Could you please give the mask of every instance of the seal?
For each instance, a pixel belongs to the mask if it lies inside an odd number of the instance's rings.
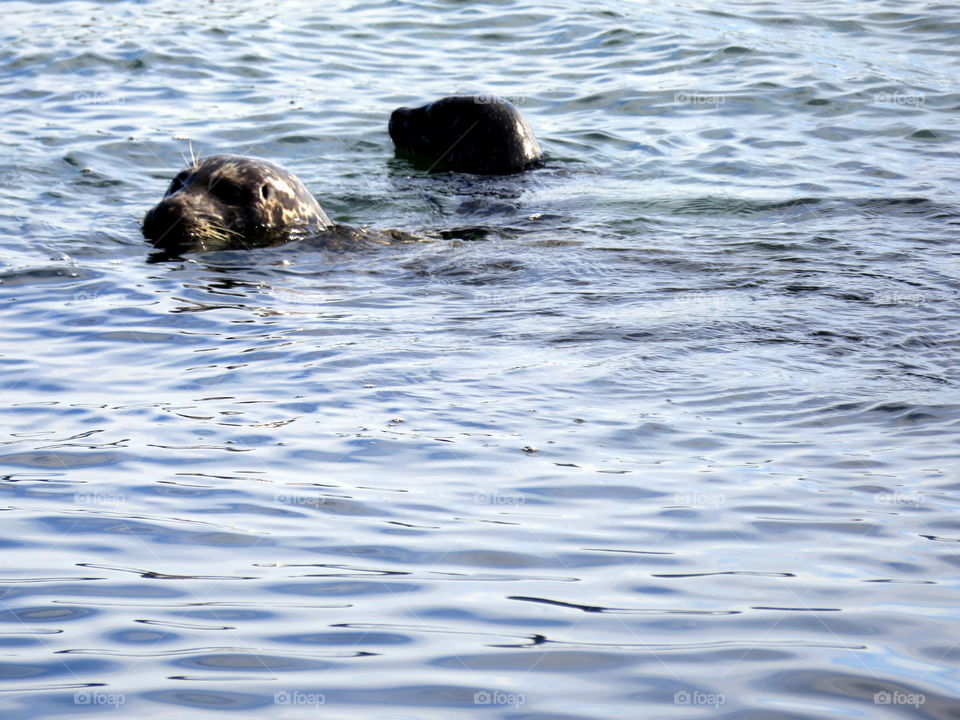
[[[488,96],[450,96],[418,108],[400,107],[391,114],[388,130],[399,155],[411,156],[428,164],[428,171],[453,171],[488,175],[517,173],[541,163],[542,153],[530,127],[517,108],[505,100]]]
[[[169,253],[262,247],[285,241],[295,234],[305,234],[333,228],[333,224],[315,199],[299,179],[281,166],[259,158],[235,155],[215,155],[195,160],[172,180],[162,200],[144,215],[142,233],[153,245]]]

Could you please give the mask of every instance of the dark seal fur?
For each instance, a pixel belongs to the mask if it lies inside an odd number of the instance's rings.
[[[290,239],[292,235],[310,233],[331,228],[333,224],[313,196],[296,176],[277,164],[258,158],[233,155],[215,155],[197,160],[174,178],[160,203],[145,214],[142,228],[144,236],[156,246],[169,253],[192,252],[269,246]]]
[[[428,171],[452,171],[488,175],[517,173],[541,163],[542,153],[530,127],[516,107],[502,99],[485,96],[450,96],[418,108],[399,108],[392,113],[389,123],[389,132],[399,155],[407,155],[426,164]]]

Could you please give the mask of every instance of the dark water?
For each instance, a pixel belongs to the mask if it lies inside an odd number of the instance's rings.
[[[955,5],[912,2],[654,3],[394,2],[161,2],[2,3],[0,253],[1,481],[0,714],[8,718],[107,717],[408,718],[614,719],[627,718],[960,718],[958,579],[960,572],[960,322],[958,83],[960,23]],[[298,173],[336,222],[430,234],[436,242],[334,250],[303,244],[151,264],[137,224],[192,150],[265,155]],[[457,92],[498,93],[521,107],[550,158],[545,168],[517,177],[424,176],[393,156],[385,124],[391,108]]]

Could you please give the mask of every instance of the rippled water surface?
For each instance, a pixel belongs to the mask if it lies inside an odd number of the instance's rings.
[[[960,305],[958,87],[960,22],[955,5],[917,2],[525,2],[159,2],[2,3],[0,177],[0,511],[0,715],[45,719],[93,713],[108,717],[405,718],[959,718]],[[335,222],[416,233],[429,242],[334,249],[309,242],[153,263],[138,224],[192,151],[263,155],[300,175]],[[526,115],[549,159],[543,168],[515,177],[427,175],[395,156],[385,126],[391,109],[459,92],[509,97]]]

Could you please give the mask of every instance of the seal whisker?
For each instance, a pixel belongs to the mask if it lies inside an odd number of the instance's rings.
[[[220,223],[212,219],[208,219],[206,222],[206,227],[212,232],[216,233],[224,238],[232,236],[237,238],[242,237],[242,233],[236,230],[231,229]]]

